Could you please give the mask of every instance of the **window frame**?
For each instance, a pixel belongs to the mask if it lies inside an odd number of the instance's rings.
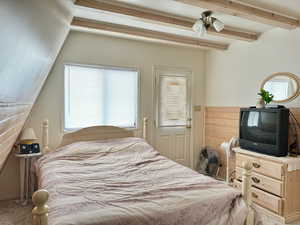
[[[66,76],[65,71],[67,66],[76,66],[90,68],[113,70],[128,71],[137,72],[137,98],[136,119],[136,123],[135,127],[121,127],[123,128],[134,131],[140,130],[141,118],[140,114],[141,110],[141,84],[140,73],[140,69],[136,67],[113,66],[109,65],[84,64],[77,63],[64,63],[63,66],[63,109],[62,111],[63,115],[61,116],[62,120],[61,125],[61,129],[63,134],[70,133],[84,128],[86,127],[78,128],[72,128],[70,129],[66,128],[66,80]],[[98,125],[101,126],[107,126],[105,125]]]

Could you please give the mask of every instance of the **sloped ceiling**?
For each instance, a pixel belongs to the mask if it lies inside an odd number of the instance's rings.
[[[72,18],[72,14],[71,9],[73,3],[69,0],[28,0],[24,1],[16,0],[11,0],[7,1],[1,1],[0,14],[0,25],[1,29],[0,42],[0,172],[3,167],[9,153],[19,134],[37,96],[66,37],[69,31],[69,25]]]

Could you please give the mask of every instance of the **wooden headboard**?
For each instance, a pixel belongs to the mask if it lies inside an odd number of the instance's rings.
[[[134,131],[123,128],[112,126],[92,126],[94,127],[89,127],[85,128],[63,135],[63,137],[60,145],[58,146],[60,147],[76,142],[82,141],[86,141],[101,140],[118,138],[131,137],[135,137]],[[50,151],[48,144],[49,140],[48,135],[49,122],[48,120],[44,120],[43,125],[43,140],[42,151],[45,153]],[[147,133],[148,119],[144,117],[143,122],[142,138],[147,139]]]
[[[61,142],[60,147],[76,142],[81,141],[89,141],[100,140],[118,138],[130,137],[134,137],[134,135],[133,131],[127,130],[122,128],[111,126],[94,126],[86,128],[70,133],[64,135]]]

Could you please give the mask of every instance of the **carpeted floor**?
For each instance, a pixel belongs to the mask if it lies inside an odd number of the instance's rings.
[[[18,203],[15,201],[0,201],[0,225],[32,225],[31,217],[31,213],[32,205],[23,206]],[[269,216],[264,214],[261,214],[262,222],[263,220],[263,225],[285,225],[273,219]],[[300,225],[300,221],[292,223],[288,225]]]
[[[32,225],[31,216],[32,205],[23,206],[18,203],[15,201],[0,201],[0,224],[3,225]]]

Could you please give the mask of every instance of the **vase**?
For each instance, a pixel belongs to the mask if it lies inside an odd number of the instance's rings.
[[[265,107],[265,103],[263,99],[261,98],[259,98],[257,99],[256,108],[264,108]]]

